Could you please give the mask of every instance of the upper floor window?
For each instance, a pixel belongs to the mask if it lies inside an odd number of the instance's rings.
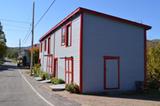
[[[48,54],[50,54],[50,36],[48,39]]]
[[[66,31],[66,27],[64,27],[62,28],[61,41],[61,46],[64,46],[65,44],[65,39]]]
[[[66,46],[71,46],[71,35],[72,37],[71,33],[72,35],[71,30],[72,32],[71,28],[71,24],[68,24],[66,28],[67,32],[66,30]]]
[[[71,23],[68,24],[62,28],[61,41],[61,46],[63,46],[67,47],[71,46],[72,40],[72,34]]]

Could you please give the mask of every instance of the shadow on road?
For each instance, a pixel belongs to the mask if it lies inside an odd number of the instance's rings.
[[[0,65],[0,72],[5,71],[14,71],[14,69],[18,69],[16,65],[12,64],[2,64],[4,65]]]
[[[14,71],[16,69],[29,69],[29,67],[17,67],[17,65],[9,61],[6,62],[2,65],[0,65],[0,72],[7,71]]]

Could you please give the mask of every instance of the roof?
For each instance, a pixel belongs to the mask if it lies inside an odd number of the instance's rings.
[[[151,28],[151,26],[136,22],[125,19],[110,15],[99,12],[92,10],[91,10],[84,8],[78,7],[80,8],[78,8],[70,14],[56,25],[52,28],[44,35],[40,38],[40,41],[42,41],[46,38],[53,32],[58,28],[64,23],[68,20],[74,16],[79,13],[88,13],[99,16],[103,17],[116,21],[132,25],[144,28],[146,30],[152,29]]]

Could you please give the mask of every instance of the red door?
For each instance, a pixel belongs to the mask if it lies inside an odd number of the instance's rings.
[[[69,57],[65,58],[65,80],[67,84],[70,83],[74,82],[73,81],[73,57]]]

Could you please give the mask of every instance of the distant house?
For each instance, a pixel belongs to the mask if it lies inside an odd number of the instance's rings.
[[[30,54],[31,52],[30,51],[32,50],[31,47],[27,47],[22,49],[20,55],[19,53],[19,57],[23,59],[23,65],[26,66],[30,66],[30,60],[31,62],[30,58]],[[39,54],[38,53],[40,47],[39,46],[41,45],[37,44],[34,44],[33,47],[33,51],[36,52],[34,51],[38,52],[36,53],[35,52],[33,58],[33,64],[37,64],[39,60]]]
[[[40,57],[41,69],[47,72],[56,77],[64,79],[66,83],[75,83],[79,85],[81,93],[96,92],[115,90],[119,91],[134,90],[136,81],[144,81],[146,74],[146,31],[152,28],[150,26],[131,21],[113,16],[91,10],[86,9],[82,8],[78,8],[60,22],[46,33],[45,35],[40,38]]]

